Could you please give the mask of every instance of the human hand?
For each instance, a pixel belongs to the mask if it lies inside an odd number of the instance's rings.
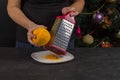
[[[73,7],[64,7],[62,10],[62,14],[66,14],[70,12],[70,16],[76,16],[80,13]]]
[[[41,27],[48,28],[43,25],[35,25],[31,27],[28,29],[27,35],[28,41],[28,42],[33,45],[37,47],[40,47],[32,41],[32,38],[36,38],[36,37],[33,33],[34,30]]]

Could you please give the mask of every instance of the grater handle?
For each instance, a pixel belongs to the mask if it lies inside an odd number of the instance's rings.
[[[68,13],[61,16],[57,16],[57,18],[65,19],[70,22],[74,24],[76,24],[76,22],[74,16],[72,16],[69,14],[73,11],[69,12]]]

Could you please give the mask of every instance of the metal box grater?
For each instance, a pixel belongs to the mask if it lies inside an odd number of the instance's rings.
[[[73,29],[74,29],[75,21],[74,17],[71,17],[69,13],[68,14],[61,16],[57,16],[53,26],[50,32],[51,36],[51,40],[50,40],[49,44],[48,44],[45,46],[44,46],[46,49],[51,51],[59,55],[65,55],[66,53],[66,48],[67,50],[69,40],[70,40]]]

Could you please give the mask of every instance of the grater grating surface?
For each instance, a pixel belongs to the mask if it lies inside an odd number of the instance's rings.
[[[68,43],[71,37],[71,35],[75,25],[75,22],[74,17],[71,17],[70,14],[68,14],[61,16],[57,16],[57,17],[52,28],[50,32],[51,34],[51,38],[52,36],[50,43],[44,47],[46,48],[46,49],[51,51],[59,55],[65,55],[66,54],[67,46],[68,48]]]
[[[70,39],[74,25],[74,24],[64,19],[61,21],[61,23],[57,32],[55,38],[53,42],[53,45],[55,45],[59,47],[64,50],[66,50],[68,45],[68,43]]]

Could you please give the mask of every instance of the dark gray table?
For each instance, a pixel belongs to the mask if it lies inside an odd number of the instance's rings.
[[[40,49],[26,49],[8,48],[0,48],[0,80],[120,80],[120,48],[109,48],[105,49],[99,48],[84,48],[69,50],[75,57],[76,58],[72,61],[66,63],[47,65],[49,64],[43,64],[36,61],[31,58],[30,55],[33,52],[40,51]]]

